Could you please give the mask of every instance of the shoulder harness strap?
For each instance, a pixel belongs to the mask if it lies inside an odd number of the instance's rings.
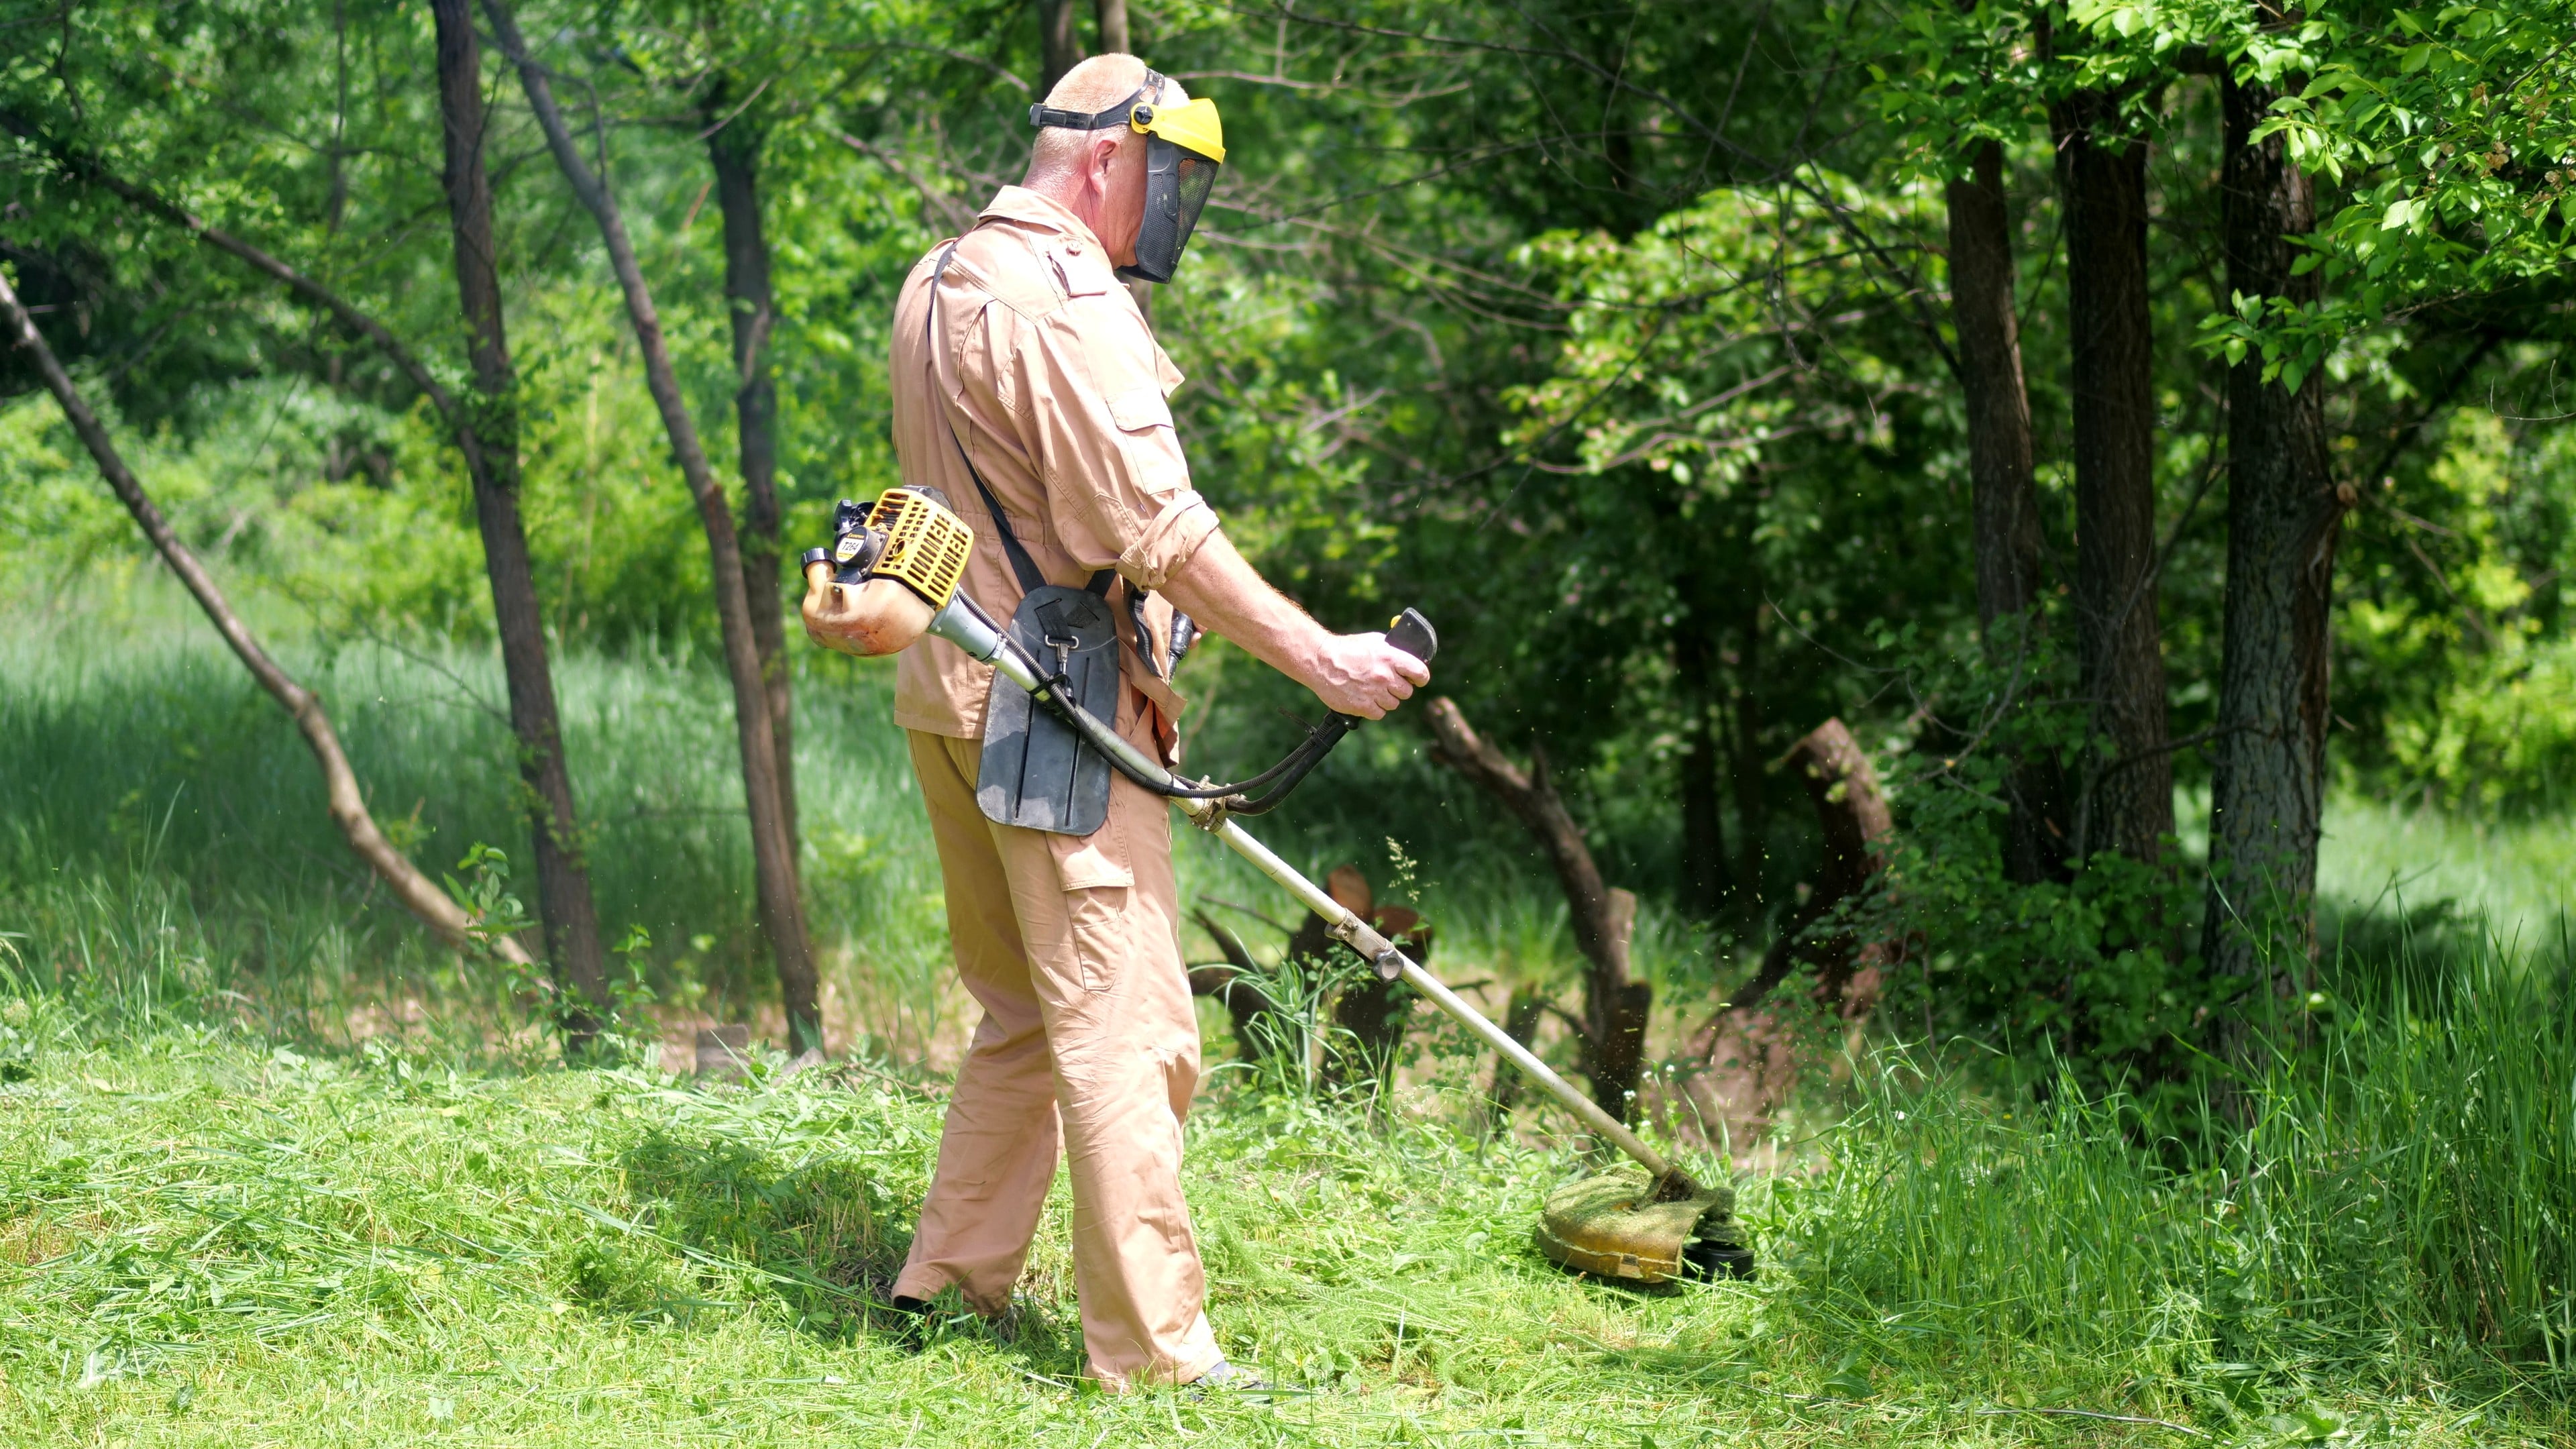
[[[941,281],[959,243],[954,241],[944,250],[935,269],[925,313],[925,341],[932,373],[931,404],[939,410],[954,445],[995,525],[996,536],[1025,595],[1045,586],[1047,581],[1023,543],[1016,536],[1007,512],[976,468],[941,397],[937,369],[938,336],[935,325]],[[1093,574],[1084,587],[1093,594],[1104,598],[1116,572],[1105,568]]]

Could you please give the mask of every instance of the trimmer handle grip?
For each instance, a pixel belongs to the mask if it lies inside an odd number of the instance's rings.
[[[1438,650],[1438,637],[1430,622],[1416,608],[1406,607],[1390,624],[1384,636],[1388,644],[1426,663],[1433,659]]]

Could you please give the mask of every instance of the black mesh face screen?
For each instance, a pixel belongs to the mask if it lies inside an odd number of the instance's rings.
[[[1137,239],[1135,265],[1120,269],[1121,276],[1158,283],[1168,282],[1215,182],[1219,166],[1156,135],[1148,138],[1146,207]]]
[[[1192,234],[1199,215],[1214,186],[1219,168],[1218,164],[1186,151],[1180,151],[1175,198],[1177,205],[1177,238],[1175,253],[1185,247]]]

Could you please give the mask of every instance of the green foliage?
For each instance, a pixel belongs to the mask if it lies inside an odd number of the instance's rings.
[[[1857,923],[1873,938],[1902,943],[1882,997],[1891,1019],[1935,1040],[1976,1042],[1978,1070],[2016,1090],[2047,1090],[2059,1082],[2082,1092],[2125,1091],[2161,1109],[2203,1091],[2202,1025],[2225,999],[2188,948],[2201,887],[2189,874],[2140,863],[2086,840],[2086,814],[2074,808],[2066,877],[2025,883],[2007,878],[2002,843],[2018,760],[2064,762],[2080,790],[2088,722],[2064,639],[2070,625],[2043,617],[2044,628],[2005,631],[1996,653],[1934,658],[1903,633],[1888,639],[1917,703],[1917,726],[1886,741],[1886,789],[1898,826],[1886,845],[1888,868],[1877,890],[1816,930]]]
[[[2346,596],[2341,642],[2361,683],[2341,708],[2381,726],[2355,742],[2356,764],[2444,804],[2528,808],[2561,799],[2576,774],[2576,663],[2564,634],[2566,564],[2575,560],[2564,480],[2572,463],[2565,433],[2511,425],[2482,409],[2462,408],[2448,420],[2438,448],[2389,487],[2390,501],[2374,531],[2388,542]]]
[[[2566,9],[2554,3],[2457,4],[2419,8],[2390,4],[2323,9],[2293,25],[2267,25],[2255,7],[2198,0],[2176,6],[2101,0],[2073,7],[2074,18],[2105,42],[2168,51],[2187,45],[2207,48],[2244,80],[2283,92],[2256,138],[2283,137],[2289,160],[2341,188],[2340,204],[2320,214],[2310,267],[2322,269],[2327,297],[2313,309],[2291,309],[2279,299],[2235,299],[2231,315],[2209,319],[2210,342],[2235,359],[2251,344],[2261,347],[2267,374],[2294,388],[2344,338],[2437,300],[2502,291],[2563,271],[2576,243],[2576,199],[2569,195],[2576,144],[2569,100],[2576,95],[2576,63],[2566,55]]]

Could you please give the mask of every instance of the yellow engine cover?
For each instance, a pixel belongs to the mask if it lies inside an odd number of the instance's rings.
[[[870,514],[868,526],[887,535],[885,547],[869,572],[871,577],[896,579],[916,592],[936,610],[945,606],[954,595],[973,547],[973,531],[951,511],[921,493],[902,487],[884,491]]]

